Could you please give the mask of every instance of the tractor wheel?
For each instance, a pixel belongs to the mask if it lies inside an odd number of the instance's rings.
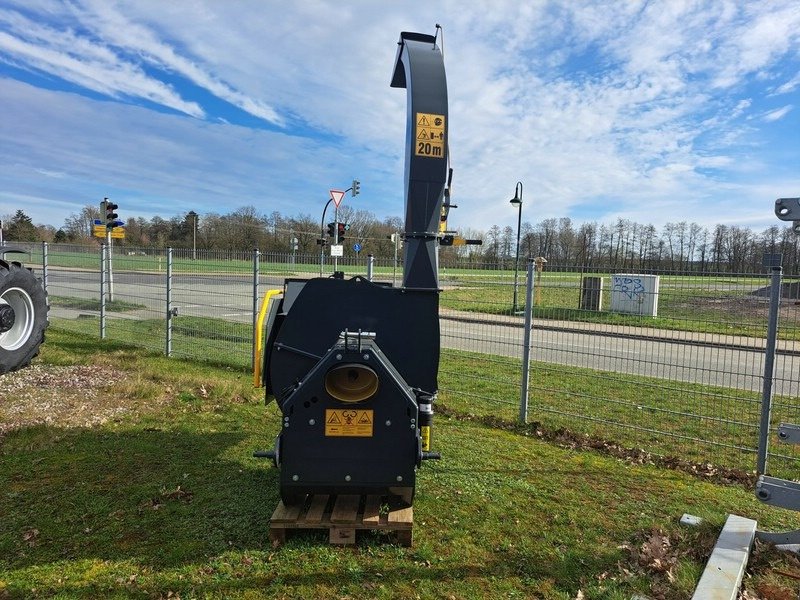
[[[48,323],[47,317],[48,307],[45,291],[30,269],[24,267],[18,262],[10,262],[0,259],[0,374],[19,369],[28,365],[39,352],[39,348],[44,339],[44,333]]]

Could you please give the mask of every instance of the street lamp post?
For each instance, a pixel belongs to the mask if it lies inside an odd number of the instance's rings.
[[[518,270],[519,264],[520,242],[521,223],[523,187],[522,182],[517,182],[515,189],[515,196],[510,201],[510,203],[518,208],[518,221],[516,247],[514,278],[513,301],[513,305],[512,314],[516,314],[518,302]]]
[[[330,198],[325,205],[322,214],[321,223],[320,244],[321,248],[320,253],[320,277],[324,276],[323,275],[324,264],[325,246],[325,216],[327,209],[331,202],[333,202],[333,198]]]
[[[338,207],[344,194],[349,191],[354,197],[360,193],[360,180],[354,179],[351,186],[342,193],[342,197],[335,205],[334,224],[334,237],[333,244],[337,246],[339,241],[338,234]],[[332,195],[325,205],[322,213],[321,226],[321,235],[320,268],[320,276],[323,276],[325,240],[325,214],[330,203],[334,201]],[[338,258],[334,256],[334,272],[338,267]]]
[[[191,211],[186,215],[191,218],[192,224],[192,242],[193,240],[192,249],[192,259],[196,261],[196,239],[198,220],[198,215],[195,211]]]

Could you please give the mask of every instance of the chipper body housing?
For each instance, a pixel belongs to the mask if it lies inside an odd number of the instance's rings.
[[[438,312],[439,295],[437,242],[448,171],[447,133],[448,129],[447,93],[443,58],[434,36],[415,33],[401,33],[391,85],[407,89],[408,107],[406,140],[404,262],[403,286],[374,283],[358,276],[347,280],[340,274],[308,280],[288,279],[284,285],[284,296],[268,319],[268,335],[263,359],[267,393],[273,395],[282,413],[282,426],[271,455],[280,469],[280,491],[284,504],[297,504],[309,494],[375,494],[395,497],[410,504],[414,495],[416,470],[423,460],[438,457],[429,450],[431,406],[436,394],[440,343]]]

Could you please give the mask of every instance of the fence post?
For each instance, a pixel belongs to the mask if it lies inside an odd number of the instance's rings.
[[[533,319],[533,306],[534,270],[534,260],[529,258],[527,268],[526,295],[526,299],[524,315],[524,332],[522,366],[520,400],[519,419],[522,424],[527,423],[529,384],[530,356],[531,348],[531,334]]]
[[[166,280],[166,340],[165,353],[167,357],[170,357],[172,353],[172,320],[173,316],[172,297],[172,267],[173,269],[172,259],[173,255],[171,246],[167,251]]]
[[[768,447],[771,417],[772,389],[774,370],[774,361],[776,352],[778,319],[781,293],[782,265],[771,265],[771,280],[769,318],[765,353],[760,422],[759,431],[759,440],[757,460],[757,475],[766,475],[768,452]]]
[[[398,261],[399,233],[400,232],[396,231],[392,236],[394,243],[394,252],[393,271],[392,286],[395,287],[396,285],[396,280]]]
[[[49,263],[48,254],[48,243],[43,241],[42,244],[42,278],[43,288],[46,295],[48,292],[48,267]]]
[[[369,254],[367,258],[368,258],[367,265],[367,281],[373,281],[374,258],[373,254]]]
[[[100,335],[101,339],[105,339],[106,335],[106,295],[105,291],[106,263],[106,246],[103,242],[100,247],[101,252],[100,253]]]
[[[252,317],[251,356],[251,369],[255,369],[256,332],[259,307],[259,285],[260,263],[260,253],[257,247],[253,251],[253,287],[252,310]]]

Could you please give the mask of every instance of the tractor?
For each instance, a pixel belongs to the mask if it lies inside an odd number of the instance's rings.
[[[22,249],[0,245],[0,375],[28,366],[33,358],[38,355],[48,324],[48,304],[45,290],[30,268],[25,267],[20,262],[9,260],[5,255],[15,253],[26,253]]]

